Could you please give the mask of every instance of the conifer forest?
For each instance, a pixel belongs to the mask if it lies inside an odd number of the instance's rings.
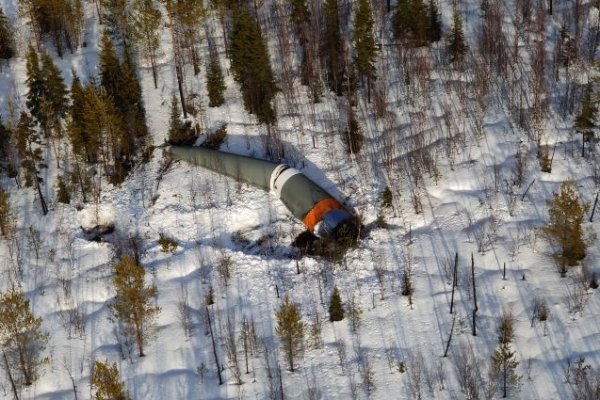
[[[600,400],[600,254],[598,197],[600,192],[600,0],[0,0],[0,400],[372,399],[553,399]],[[358,222],[353,240],[335,242],[296,217],[280,189],[268,191],[252,186],[239,176],[226,176],[173,156],[169,149],[194,146],[290,165],[328,193]]]

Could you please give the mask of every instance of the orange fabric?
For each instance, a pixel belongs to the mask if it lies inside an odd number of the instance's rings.
[[[303,221],[305,225],[310,232],[313,232],[315,225],[321,221],[324,215],[329,211],[333,209],[345,209],[344,206],[334,199],[332,198],[325,198],[315,204],[311,210],[307,213]]]

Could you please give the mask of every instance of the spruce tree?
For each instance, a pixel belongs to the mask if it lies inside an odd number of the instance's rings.
[[[286,294],[282,303],[276,313],[277,324],[276,331],[279,337],[284,354],[289,366],[290,371],[294,372],[294,360],[298,357],[298,353],[302,350],[305,330],[305,325],[301,320],[301,313],[299,308],[296,304],[292,302],[288,294]]]
[[[134,65],[127,47],[124,53],[124,60],[121,66],[121,74],[120,91],[118,97],[122,103],[115,103],[121,112],[126,124],[127,132],[134,138],[138,139],[136,144],[145,146],[146,137],[148,133],[146,119],[146,114],[143,99],[141,86]]]
[[[94,392],[93,400],[129,400],[130,398],[120,378],[119,372],[116,363],[110,363],[108,360],[104,362],[98,361],[94,362],[91,379],[91,385]]]
[[[33,187],[38,185],[40,178],[38,176],[38,166],[43,160],[42,151],[40,147],[41,143],[41,139],[35,128],[34,122],[30,115],[22,111],[14,133],[14,138],[15,144],[21,163],[23,169],[26,187]]]
[[[468,48],[465,41],[462,25],[462,19],[460,13],[456,7],[453,12],[452,21],[452,27],[448,39],[447,52],[448,50],[449,58],[451,63],[460,63],[464,60],[464,56]]]
[[[45,94],[46,94],[43,76],[40,66],[38,54],[32,45],[30,44],[26,58],[26,82],[28,89],[26,96],[26,105],[32,115],[46,133],[48,124],[47,112],[47,108],[45,104],[46,98]]]
[[[82,114],[82,129],[80,138],[81,142],[81,148],[85,151],[84,155],[87,162],[94,163],[100,161],[102,156],[106,156],[101,151],[101,144],[104,140],[103,118],[104,110],[104,103],[99,94],[97,89],[93,83],[89,83],[85,88],[84,93],[83,102],[81,110]],[[75,148],[75,143],[72,144]]]
[[[252,18],[246,6],[241,6],[235,11],[230,43],[231,67],[234,78],[241,86],[242,95],[245,107],[248,112],[256,115],[259,123],[272,124],[276,123],[276,112],[272,105],[277,89],[275,84],[267,47],[254,18]]]
[[[12,133],[5,125],[3,121],[1,114],[0,117],[0,170],[5,170],[11,178],[15,177],[15,172],[13,165],[13,158],[14,148],[11,143],[11,139]]]
[[[0,6],[0,59],[7,60],[11,58],[15,55],[14,42],[12,31],[7,18],[3,10]]]
[[[117,184],[122,182],[133,165],[134,159],[138,149],[146,152],[146,138],[148,131],[142,95],[142,91],[128,47],[124,47],[124,61],[120,64],[113,42],[105,31],[101,39],[100,54],[100,69],[101,85],[106,94],[102,99],[105,110],[106,123],[111,123],[104,128],[108,130],[108,139],[111,143],[115,170],[112,181]]]
[[[329,313],[329,318],[331,322],[343,320],[344,316],[344,310],[338,288],[334,287],[330,300]]]
[[[156,285],[145,285],[145,269],[133,259],[124,255],[114,267],[115,274],[113,279],[113,283],[116,291],[116,296],[110,307],[114,315],[125,327],[123,333],[127,336],[135,341],[138,349],[138,353],[140,357],[144,356],[144,349],[147,342],[152,331],[152,325],[157,315],[160,311],[159,307],[154,305],[152,300],[158,293]]]
[[[122,115],[110,98],[102,91],[100,97],[102,112],[99,117],[100,124],[103,130],[103,137],[107,143],[112,171],[109,175],[109,181],[116,186],[122,183],[133,166],[132,156],[135,152],[133,136],[127,132],[126,125]]]
[[[73,151],[75,155],[82,157],[88,161],[86,149],[87,141],[87,133],[85,129],[84,120],[85,90],[79,78],[74,74],[70,90],[71,104],[68,110],[67,130]]]
[[[29,302],[21,291],[13,287],[0,296],[0,347],[3,354],[5,368],[10,368],[10,372],[15,382],[21,385],[29,386],[33,384],[39,376],[41,366],[48,362],[48,358],[41,356],[47,346],[49,335],[41,329],[42,319],[33,315]]]
[[[124,106],[120,94],[120,87],[122,76],[122,71],[118,57],[115,48],[114,44],[107,31],[104,31],[101,37],[100,44],[99,60],[100,78],[100,83],[109,96],[111,96],[120,106]]]
[[[429,0],[427,8],[429,24],[428,25],[427,37],[430,42],[437,42],[441,39],[442,33],[442,26],[440,18],[440,14],[437,7],[436,0]]]
[[[362,82],[366,77],[368,89],[368,97],[370,101],[370,87],[371,81],[376,79],[375,56],[376,58],[377,50],[373,33],[373,18],[372,11],[369,0],[359,0],[354,19],[354,29],[352,35],[352,41],[355,53],[354,62]]]
[[[68,107],[68,99],[66,86],[60,72],[48,54],[44,52],[41,56],[41,70],[44,95],[44,101],[48,106],[49,112],[47,116],[49,127],[59,134],[61,130],[61,120],[65,118]]]
[[[327,82],[331,90],[339,96],[343,95],[343,89],[345,66],[343,52],[343,41],[339,18],[339,9],[337,0],[325,0],[323,4],[323,13],[325,21],[324,31],[322,34],[321,58],[326,69]]]
[[[392,18],[392,25],[396,40],[410,47],[417,47],[426,45],[428,42],[428,28],[429,24],[427,10],[422,0],[399,0],[395,7]]]
[[[582,157],[585,157],[585,142],[589,141],[593,138],[596,125],[597,114],[598,112],[597,106],[592,99],[593,95],[593,88],[591,84],[588,84],[585,89],[581,104],[581,108],[580,112],[576,117],[573,125],[576,130],[582,134]]]
[[[567,266],[575,265],[586,256],[586,244],[584,238],[582,225],[585,213],[589,206],[588,204],[581,203],[577,187],[573,181],[567,180],[562,183],[558,193],[553,193],[552,199],[547,201],[549,218],[544,230],[551,244],[559,248],[559,252],[555,256],[559,265],[559,269],[562,276],[566,276]]]
[[[226,87],[224,82],[224,78],[216,51],[211,51],[209,55],[209,64],[206,72],[207,86],[209,101],[209,107],[218,107],[224,104],[224,92]]]
[[[195,134],[189,123],[184,123],[181,119],[181,114],[179,110],[177,97],[175,93],[172,94],[171,109],[168,134],[168,142],[174,144],[190,144],[194,142],[196,138]]]
[[[70,196],[70,192],[68,187],[65,181],[62,176],[58,176],[57,183],[57,185],[56,198],[58,202],[66,204],[69,204],[71,200]]]
[[[313,62],[311,58],[310,37],[309,28],[310,30],[311,13],[305,0],[291,0],[290,5],[291,9],[290,18],[299,41],[299,43],[301,50],[301,57],[300,61],[301,67],[301,80],[302,84],[307,86],[311,85],[311,81],[315,78],[313,68]]]
[[[364,140],[364,136],[361,128],[357,120],[353,109],[350,106],[347,121],[347,125],[346,129],[342,134],[342,141],[345,143],[347,152],[353,154],[358,154],[362,147]]]

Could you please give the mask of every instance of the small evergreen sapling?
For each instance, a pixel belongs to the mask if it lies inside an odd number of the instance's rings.
[[[330,301],[329,312],[329,318],[331,322],[340,321],[344,319],[344,311],[341,299],[338,288],[334,287],[331,297]]]
[[[516,358],[516,353],[511,347],[511,343],[514,337],[513,317],[510,312],[505,312],[501,318],[498,330],[499,337],[497,347],[491,358],[491,373],[497,377],[500,377],[502,382],[501,386],[503,395],[502,397],[506,399],[509,388],[517,388],[522,377],[515,372],[519,364]]]

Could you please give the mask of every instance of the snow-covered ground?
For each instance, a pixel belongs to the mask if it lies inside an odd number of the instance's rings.
[[[340,119],[337,103],[329,93],[320,104],[310,104],[305,89],[297,84],[293,105],[278,95],[279,129],[290,162],[332,193],[355,207],[369,227],[380,212],[381,191],[388,184],[394,193],[393,210],[384,210],[386,228],[373,227],[339,265],[308,256],[298,260],[288,257],[286,249],[303,228],[274,196],[180,161],[159,177],[163,156],[158,148],[148,164],[139,166],[120,188],[104,184],[100,203],[62,205],[53,200],[56,164],[50,160],[45,178],[51,213],[41,216],[33,189],[18,189],[5,179],[18,220],[18,241],[0,243],[4,277],[20,257],[22,286],[50,339],[47,351],[51,360],[34,386],[22,389],[21,399],[91,399],[90,370],[94,360],[115,360],[132,399],[265,399],[281,386],[287,399],[412,399],[421,398],[452,399],[465,398],[460,382],[461,357],[473,356],[467,367],[477,375],[483,397],[491,355],[497,345],[497,326],[502,312],[511,311],[515,319],[515,348],[521,387],[508,393],[518,399],[567,399],[573,396],[564,371],[580,357],[594,369],[600,369],[600,299],[597,291],[580,289],[578,267],[562,279],[550,256],[551,250],[536,229],[547,221],[547,201],[567,177],[575,180],[584,201],[593,202],[597,188],[593,178],[593,161],[581,159],[569,117],[565,121],[555,112],[559,88],[554,87],[546,124],[548,145],[556,147],[551,174],[539,172],[535,144],[515,123],[505,104],[491,97],[479,132],[474,125],[474,93],[461,102],[458,89],[447,81],[448,69],[433,70],[429,80],[432,90],[425,96],[403,85],[394,66],[380,81],[386,88],[391,127],[375,120],[371,107],[359,100],[357,115],[369,140],[358,157],[347,156],[337,130]],[[161,308],[154,335],[143,359],[122,347],[107,302],[113,298],[112,275],[117,249],[133,236],[141,240],[147,279],[158,287],[157,303]],[[262,135],[266,132],[243,109],[238,87],[227,73],[226,105],[218,108],[207,107],[204,71],[195,78],[188,64],[186,89],[200,94],[202,109],[197,121],[208,132],[227,122],[229,139],[222,149],[263,158]],[[154,89],[150,68],[140,68],[149,127],[155,144],[163,143],[167,131],[171,94],[176,87],[168,29],[164,28],[158,90]],[[300,305],[307,328],[306,348],[293,373],[287,370],[276,332],[275,311],[285,293]],[[85,80],[97,74],[97,40],[100,30],[92,3],[86,5],[86,47],[55,61],[69,84],[73,68]],[[261,351],[250,356],[247,374],[242,346],[238,343],[242,385],[237,383],[224,346],[228,320],[239,339],[243,320],[255,323]],[[436,174],[424,173],[424,185],[416,190],[423,212],[415,213],[412,180],[401,175],[412,167],[405,156],[420,130],[435,157]],[[20,56],[0,73],[0,112],[7,118],[13,106],[24,109],[25,61]],[[348,320],[328,323],[329,296],[336,285],[346,306],[354,299],[362,311],[360,327],[354,332]],[[216,302],[211,307],[224,383],[219,386],[203,300],[213,286]],[[99,223],[115,223],[115,232],[102,242],[88,242],[80,228]],[[0,4],[17,25],[22,51],[28,35],[14,0],[0,0]],[[531,325],[534,299],[546,299],[550,309],[549,321]],[[515,156],[520,147],[527,163],[522,187],[512,187]],[[473,292],[470,273],[472,254],[477,288],[477,336],[472,335]],[[589,272],[600,272],[597,260],[600,241],[591,244],[584,262]],[[458,281],[453,315],[450,311],[453,260],[458,252]],[[411,299],[401,295],[403,271],[410,269],[414,291]],[[157,241],[162,233],[179,244],[174,253],[164,253]],[[468,40],[473,43],[479,19],[464,17]],[[183,304],[190,313],[192,334],[183,332],[180,309]],[[548,19],[548,60],[559,23]],[[225,281],[217,266],[225,259],[231,259],[232,277]],[[392,142],[394,163],[388,172],[382,165],[383,155]],[[441,2],[445,30],[449,29],[452,2]],[[460,136],[454,150],[436,144],[451,134]],[[477,1],[460,4],[466,16],[478,15]],[[1,376],[0,398],[12,398],[7,378]],[[33,230],[40,233],[41,249],[37,258],[31,238]],[[320,325],[322,342],[316,344],[307,331]],[[83,316],[84,328],[78,331],[69,320],[74,315]],[[368,392],[364,371],[372,371],[374,388]],[[271,57],[275,58],[277,44],[269,30]],[[453,336],[447,357],[442,357],[453,324]],[[555,5],[556,16],[566,14],[566,6]],[[513,11],[512,2],[505,1],[507,16]],[[221,65],[229,67],[221,47]],[[586,230],[595,231],[595,223],[585,223]],[[210,18],[216,35],[222,32]],[[396,60],[381,56],[381,64]],[[456,79],[469,81],[467,72]],[[201,54],[209,54],[203,41]]]

